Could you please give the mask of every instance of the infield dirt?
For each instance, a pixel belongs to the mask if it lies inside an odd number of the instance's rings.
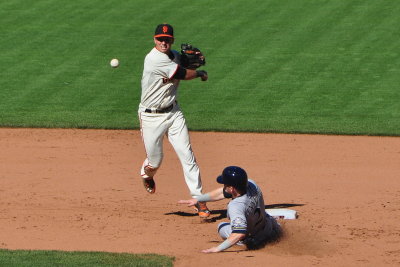
[[[139,131],[47,129],[0,129],[0,248],[13,249],[71,250],[164,254],[176,257],[175,266],[393,266],[400,265],[400,138],[392,137],[338,136],[191,132],[192,145],[201,169],[204,191],[216,188],[215,178],[227,165],[238,165],[246,169],[250,177],[256,181],[263,190],[267,207],[288,207],[298,211],[299,219],[282,221],[286,234],[280,242],[256,251],[243,251],[242,247],[234,246],[227,252],[209,255],[199,252],[221,242],[216,231],[217,223],[224,221],[227,201],[209,203],[214,222],[202,223],[191,208],[177,204],[178,200],[190,197],[182,175],[182,169],[174,151],[166,139],[164,162],[156,176],[157,192],[153,195],[146,193],[139,176],[139,170],[145,155]]]

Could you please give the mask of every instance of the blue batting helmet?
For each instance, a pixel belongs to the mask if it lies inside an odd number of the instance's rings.
[[[224,169],[221,175],[217,177],[217,182],[221,184],[232,186],[239,190],[243,192],[246,192],[248,180],[247,174],[245,170],[237,166],[229,166]]]

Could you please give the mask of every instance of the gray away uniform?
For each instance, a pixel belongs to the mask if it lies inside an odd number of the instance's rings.
[[[272,241],[278,238],[282,232],[280,226],[276,221],[276,220],[265,212],[265,207],[262,193],[260,189],[254,181],[249,179],[247,189],[247,193],[230,201],[228,205],[227,214],[229,220],[230,218],[230,223],[220,223],[218,227],[218,231],[221,237],[225,240],[232,233],[240,233],[247,234],[243,242],[250,249],[256,249],[265,245],[268,241]]]

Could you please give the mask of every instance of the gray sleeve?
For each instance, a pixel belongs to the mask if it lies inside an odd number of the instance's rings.
[[[233,201],[231,201],[228,206],[228,215],[231,221],[232,233],[241,233],[246,234],[247,230],[247,221],[245,215],[245,207],[244,203],[237,202]]]

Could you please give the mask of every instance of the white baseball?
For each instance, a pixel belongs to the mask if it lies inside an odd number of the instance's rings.
[[[116,68],[119,66],[119,60],[115,58],[111,60],[110,63],[111,67]]]

